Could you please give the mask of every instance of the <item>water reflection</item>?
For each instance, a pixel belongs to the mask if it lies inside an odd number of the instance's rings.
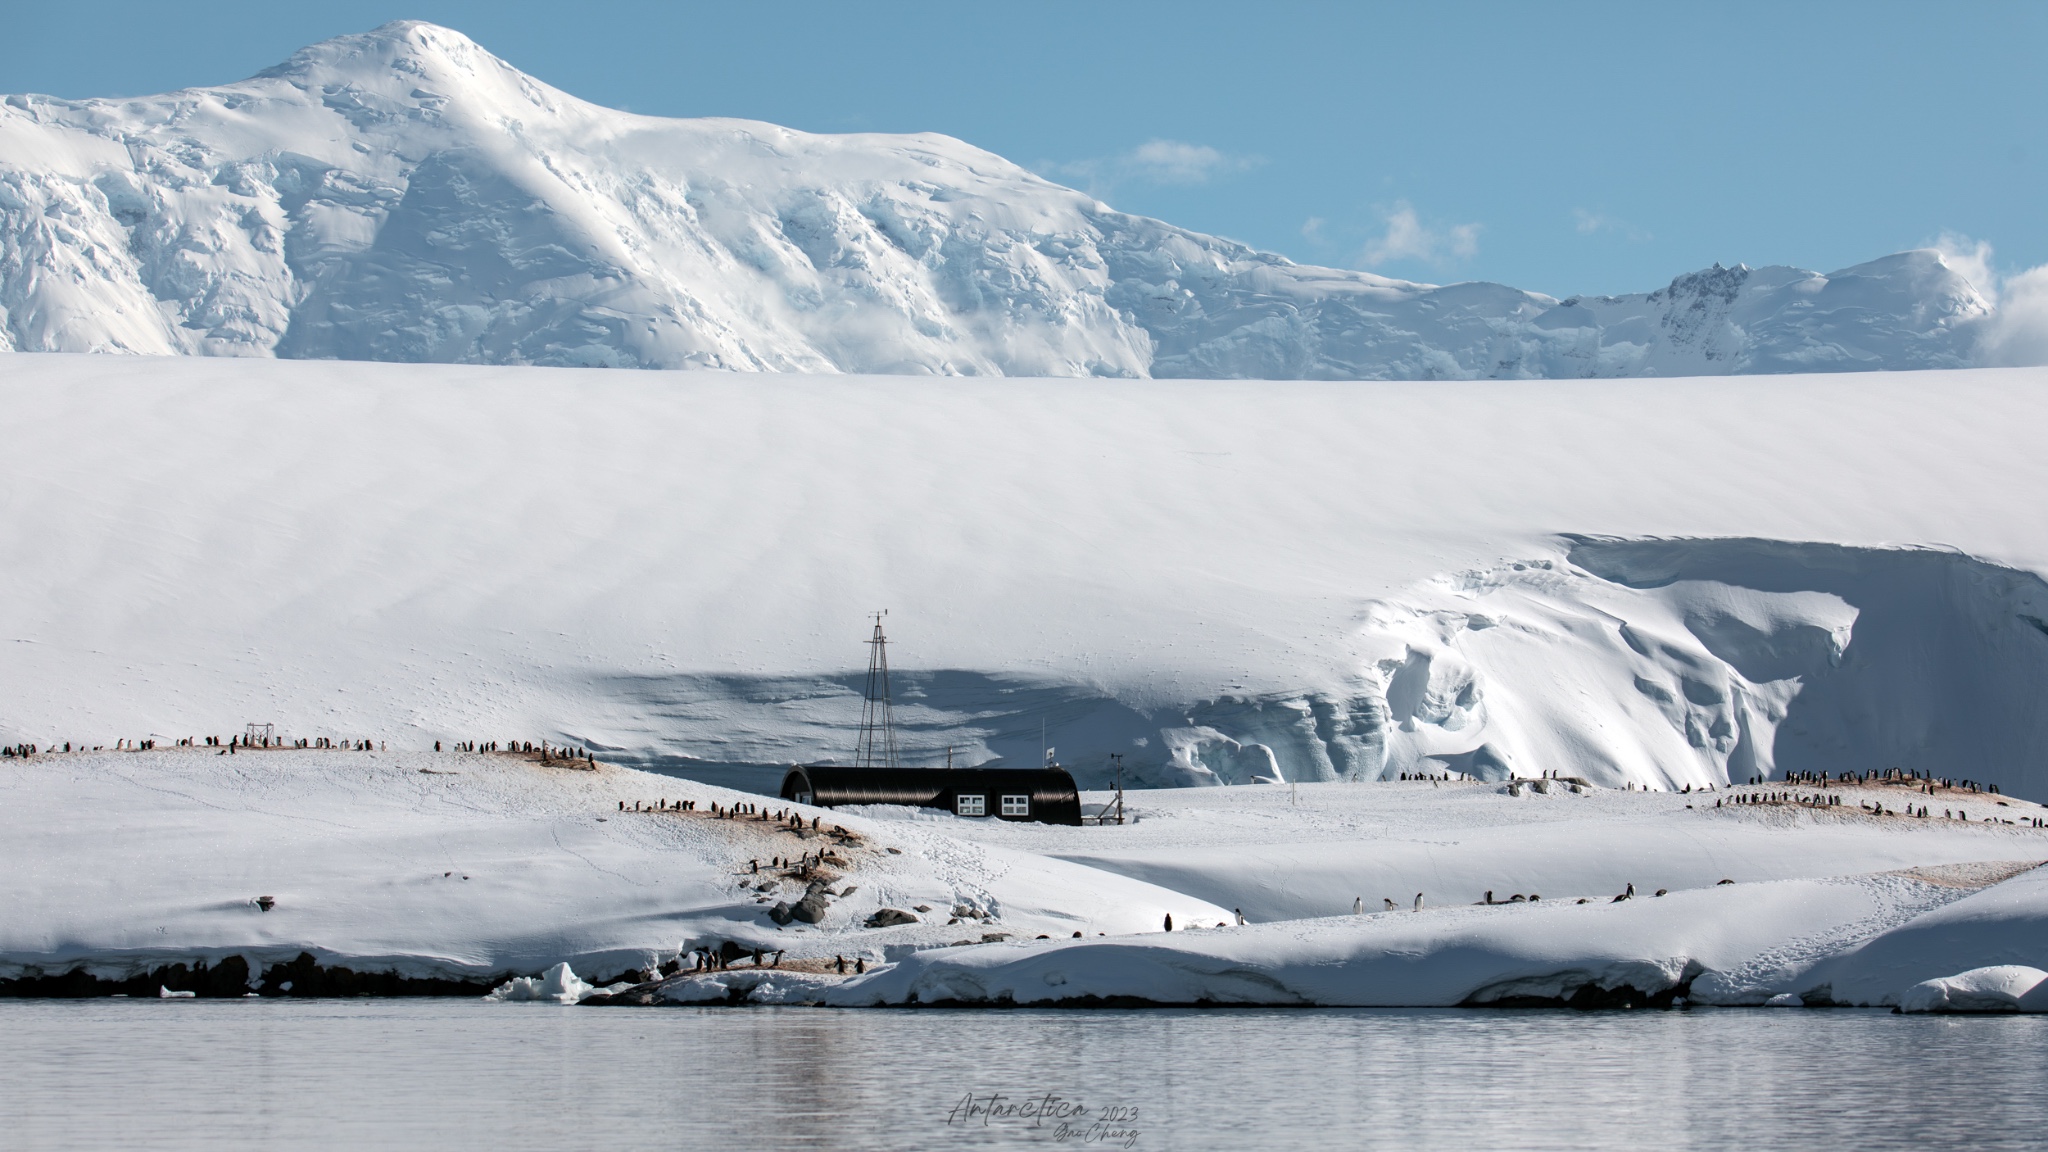
[[[996,1012],[562,1008],[455,1001],[120,1001],[0,1002],[0,1146],[30,1148],[438,1147],[508,1149],[700,1147],[872,1149],[1123,1146],[1145,1149],[1274,1148],[1732,1148],[2041,1147],[2048,1118],[2048,1018],[1905,1018],[1871,1012],[1771,1010],[1622,1013],[1313,1011]],[[1090,1121],[1114,1109],[1135,1137],[1084,1143]],[[1027,1115],[1053,1097],[1068,1126]]]

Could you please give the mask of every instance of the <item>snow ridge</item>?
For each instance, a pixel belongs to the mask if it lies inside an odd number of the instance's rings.
[[[1935,251],[1904,252],[1826,276],[1794,268],[1710,268],[1649,294],[1562,300],[1486,282],[1436,286],[1315,267],[1111,208],[982,150],[940,134],[819,136],[746,120],[649,118],[594,106],[524,75],[454,30],[405,20],[314,45],[245,82],[136,99],[73,101],[17,94],[0,102],[0,350],[942,375],[1352,379],[1601,377],[1967,366],[1989,301]]]

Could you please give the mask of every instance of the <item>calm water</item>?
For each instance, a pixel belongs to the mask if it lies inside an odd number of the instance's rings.
[[[857,1012],[793,1009],[585,1009],[456,1001],[93,1001],[0,1001],[0,1148],[274,1149],[291,1147],[541,1149],[728,1148],[937,1149],[992,1147],[1559,1149],[2048,1147],[2048,1018],[1903,1018],[1875,1012],[1774,1010],[1619,1013],[1385,1011]],[[1089,1108],[1062,1136],[1057,1121],[961,1115],[962,1098],[1042,1099],[1049,1093]],[[1120,1107],[1135,1134],[1088,1142],[1088,1121]]]

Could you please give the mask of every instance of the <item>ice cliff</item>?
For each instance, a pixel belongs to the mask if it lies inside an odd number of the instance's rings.
[[[403,21],[313,46],[248,81],[139,99],[74,101],[16,94],[0,104],[0,350],[947,375],[1360,379],[1604,377],[1966,367],[1988,301],[1934,251],[1904,252],[1826,276],[1791,268],[1711,268],[1644,295],[1562,300],[1484,282],[1434,286],[1294,263],[1243,245],[1121,212],[965,143],[939,134],[822,136],[736,119],[660,119],[595,107],[522,74],[456,31]]]

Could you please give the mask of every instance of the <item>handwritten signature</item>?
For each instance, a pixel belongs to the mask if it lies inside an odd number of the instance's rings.
[[[1132,1104],[1091,1105],[1050,1092],[1026,1096],[968,1093],[953,1105],[947,1116],[947,1126],[978,1126],[986,1128],[999,1124],[1044,1132],[1056,1143],[1097,1144],[1133,1149],[1142,1131],[1137,1127],[1141,1112]]]

